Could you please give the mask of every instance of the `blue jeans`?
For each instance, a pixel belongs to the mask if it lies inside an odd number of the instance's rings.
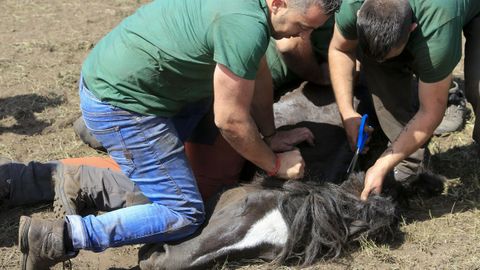
[[[122,170],[139,188],[152,203],[124,208],[96,216],[91,215],[84,217],[67,215],[66,219],[71,229],[74,248],[101,251],[107,248],[129,244],[162,242],[182,239],[195,232],[204,220],[204,206],[193,174],[184,151],[183,143],[209,108],[211,103],[204,101],[189,105],[180,113],[173,117],[148,116],[127,111],[98,100],[88,89],[80,79],[80,94],[81,108],[86,125],[107,150],[110,156],[118,163]]]

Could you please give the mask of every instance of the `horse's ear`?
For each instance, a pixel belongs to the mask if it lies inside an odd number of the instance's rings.
[[[369,226],[365,221],[360,220],[356,220],[352,222],[351,222],[349,226],[349,236],[352,236],[357,235],[367,230],[368,230]]]

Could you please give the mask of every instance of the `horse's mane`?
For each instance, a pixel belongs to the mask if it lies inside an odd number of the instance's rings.
[[[282,187],[285,191],[279,200],[279,208],[289,227],[289,235],[287,243],[275,261],[278,263],[295,262],[304,266],[309,265],[320,259],[330,259],[338,257],[347,245],[358,240],[361,236],[374,237],[384,237],[391,233],[392,229],[397,223],[396,204],[388,197],[377,195],[370,196],[367,201],[363,202],[358,197],[360,190],[363,186],[363,174],[356,174],[341,186],[328,183],[320,183],[316,181],[287,181]]]

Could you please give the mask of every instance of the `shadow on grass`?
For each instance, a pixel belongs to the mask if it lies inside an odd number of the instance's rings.
[[[50,107],[56,107],[64,103],[65,103],[64,97],[54,93],[50,93],[49,96],[43,96],[36,94],[31,94],[19,95],[0,99],[0,121],[12,117],[15,119],[16,123],[11,126],[6,126],[0,125],[0,134],[8,132],[24,135],[33,135],[38,134],[51,124],[36,118],[35,113],[41,112]]]

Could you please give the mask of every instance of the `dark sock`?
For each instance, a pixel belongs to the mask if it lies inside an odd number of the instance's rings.
[[[71,228],[68,223],[69,222],[65,222],[64,225],[64,245],[66,253],[71,253],[75,251],[73,247]]]

